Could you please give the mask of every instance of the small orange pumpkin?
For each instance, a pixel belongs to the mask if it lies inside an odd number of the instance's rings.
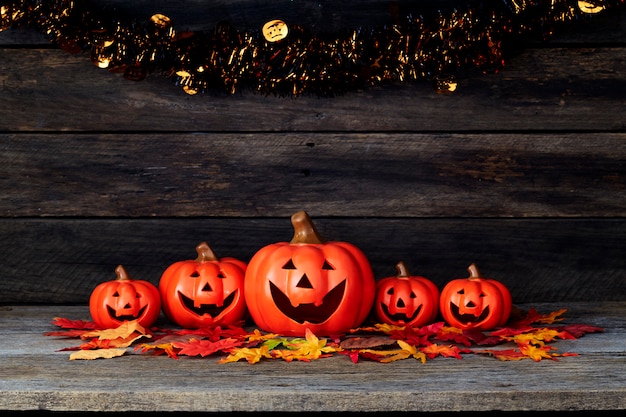
[[[512,300],[509,290],[500,282],[492,279],[482,278],[475,263],[467,267],[470,274],[469,278],[461,278],[450,281],[442,291],[440,299],[440,310],[444,319],[449,325],[462,329],[476,328],[483,330],[488,330],[505,324],[509,318],[512,307]]]
[[[92,320],[103,329],[119,327],[124,321],[138,320],[139,324],[145,327],[150,327],[155,323],[160,313],[161,307],[160,295],[156,286],[147,281],[130,279],[124,267],[120,264],[115,271],[117,276],[116,280],[104,282],[95,287],[90,296],[89,307]]]
[[[417,327],[432,323],[436,318],[439,312],[439,290],[433,282],[422,276],[411,276],[404,262],[400,261],[396,264],[397,275],[384,278],[378,281],[374,306],[375,315],[380,322],[393,325]]]
[[[163,311],[170,320],[185,328],[197,328],[233,324],[243,320],[247,312],[243,289],[245,272],[247,267],[246,262],[230,257],[218,258],[206,242],[201,242],[196,248],[198,257],[194,260],[187,260],[176,262],[168,267],[163,273],[159,283],[159,289],[162,301]]]
[[[323,242],[307,213],[300,211],[291,216],[291,221],[295,231],[291,242],[278,242],[264,247],[255,253],[248,265],[245,282],[245,295],[250,314],[257,326],[266,331],[291,336],[304,336],[307,328],[317,335],[338,335],[360,325],[366,318],[371,310],[375,293],[375,282],[369,262],[361,250],[349,243],[333,241]]]

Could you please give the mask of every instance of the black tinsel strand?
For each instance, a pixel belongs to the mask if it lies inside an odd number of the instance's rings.
[[[464,69],[477,68],[486,73],[499,72],[505,64],[506,57],[518,47],[521,39],[547,40],[557,31],[569,24],[624,5],[625,0],[469,0],[465,2],[433,2],[437,7],[410,10],[390,24],[377,27],[358,27],[338,33],[314,33],[297,24],[290,24],[285,38],[275,42],[266,40],[260,28],[242,31],[225,23],[217,25],[213,30],[178,32],[167,15],[155,15],[142,22],[124,15],[114,9],[97,8],[88,1],[72,0],[0,0],[0,31],[23,27],[35,28],[68,53],[89,52],[91,61],[101,68],[123,73],[125,78],[138,82],[153,72],[167,74],[188,94],[211,92],[235,93],[244,90],[283,96],[307,94],[327,97],[392,81],[403,82],[425,79],[442,80]],[[444,84],[441,90],[446,92],[449,85]]]

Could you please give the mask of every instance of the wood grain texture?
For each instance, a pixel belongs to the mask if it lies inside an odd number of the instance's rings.
[[[517,134],[496,133],[474,134],[319,133],[233,134],[22,134],[0,135],[3,146],[0,156],[0,212],[4,217],[47,216],[112,217],[287,216],[304,209],[317,216],[420,217],[612,217],[626,215],[626,134],[597,133]]]
[[[572,303],[566,315],[567,323],[582,323],[604,327],[605,333],[587,335],[580,339],[555,343],[560,352],[573,351],[581,355],[548,362],[501,362],[496,359],[467,354],[462,360],[436,359],[423,364],[410,360],[384,365],[373,362],[352,363],[347,357],[334,357],[309,363],[263,362],[253,365],[245,363],[217,364],[216,357],[170,359],[166,357],[131,355],[115,359],[78,362],[68,360],[69,353],[58,349],[71,346],[74,341],[43,336],[44,332],[56,329],[49,323],[54,316],[89,319],[86,307],[7,307],[0,309],[0,334],[4,342],[0,350],[0,409],[7,410],[176,412],[193,411],[229,412],[235,411],[286,412],[350,411],[355,412],[436,412],[501,410],[522,411],[620,410],[626,407],[626,359],[624,347],[626,304],[622,303]],[[538,310],[549,312],[555,305],[537,303]]]
[[[626,88],[626,48],[557,48],[529,50],[512,60],[505,70],[498,74],[487,75],[470,73],[460,78],[457,93],[450,95],[437,94],[428,82],[388,86],[353,92],[331,99],[312,97],[284,98],[244,92],[233,96],[188,96],[165,77],[152,76],[141,82],[127,81],[120,76],[95,67],[86,55],[69,55],[56,49],[0,49],[0,112],[11,112],[12,117],[0,119],[0,131],[94,131],[255,132],[340,131],[364,132],[381,131],[509,131],[542,130],[555,131],[623,129],[626,112],[621,92]]]
[[[395,264],[402,259],[412,273],[430,278],[441,288],[451,279],[468,276],[467,267],[475,261],[484,275],[501,280],[509,287],[515,302],[556,302],[622,300],[626,298],[626,260],[622,254],[626,243],[626,222],[622,219],[444,219],[318,218],[312,217],[324,239],[349,241],[361,248],[369,259],[377,279],[396,274]],[[196,258],[195,245],[206,240],[219,257],[232,256],[248,261],[256,251],[268,244],[290,240],[294,232],[288,218],[237,218],[154,219],[0,219],[0,251],[5,259],[0,265],[0,303],[86,304],[90,293],[97,284],[115,278],[114,268],[123,263],[131,276],[158,284],[161,274],[172,262]]]

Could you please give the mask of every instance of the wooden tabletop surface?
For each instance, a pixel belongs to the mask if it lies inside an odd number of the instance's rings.
[[[586,335],[576,340],[560,341],[554,344],[559,352],[576,352],[578,356],[535,362],[528,360],[502,362],[489,356],[465,355],[461,360],[450,358],[429,360],[424,364],[414,359],[385,364],[369,361],[352,362],[346,357],[339,355],[306,363],[269,360],[254,364],[243,362],[220,364],[215,356],[202,358],[182,357],[176,360],[163,356],[132,354],[110,360],[69,361],[69,352],[58,350],[76,345],[76,340],[44,336],[45,332],[58,330],[51,322],[54,316],[89,320],[88,308],[81,306],[3,306],[0,310],[0,410],[96,411],[293,411],[300,412],[323,411],[372,411],[549,410],[617,410],[626,408],[626,363],[625,324],[626,302],[607,303],[539,304],[535,306],[540,312],[566,307],[565,323],[580,323],[603,327],[606,331]]]

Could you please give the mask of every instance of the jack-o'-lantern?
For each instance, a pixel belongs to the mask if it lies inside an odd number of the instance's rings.
[[[247,310],[243,291],[246,263],[235,258],[229,257],[218,258],[205,241],[196,246],[197,256],[196,260],[185,260],[173,263],[163,273],[159,283],[159,289],[162,301],[163,311],[168,318],[184,328],[196,328],[235,324],[243,320]]]
[[[248,309],[253,320],[263,330],[290,336],[304,336],[307,328],[317,335],[338,335],[360,325],[370,312],[375,294],[375,282],[369,261],[360,249],[351,243],[334,241],[323,242],[306,211],[299,211],[291,217],[294,235],[290,242],[278,242],[264,247],[255,253],[248,265],[245,282],[245,292]]]
[[[396,264],[397,275],[384,278],[379,280],[376,285],[376,294],[374,304],[374,312],[376,317],[380,322],[394,325],[416,327],[422,326],[433,322],[437,317],[439,310],[439,290],[433,282],[424,277],[410,275],[404,262],[400,261]]]
[[[123,265],[119,265],[115,271],[118,279],[101,283],[92,291],[89,302],[89,307],[91,316],[96,325],[104,329],[118,327],[125,321],[137,320],[139,324],[145,327],[150,327],[155,323],[160,313],[161,307],[160,295],[156,286],[147,281],[130,279]]]
[[[461,278],[450,281],[441,292],[440,303],[441,314],[446,322],[451,326],[463,329],[474,328],[484,330],[488,330],[505,324],[510,316],[512,305],[512,300],[509,290],[501,283],[495,280],[481,277],[476,264],[472,264],[467,268],[470,274],[469,278]]]

